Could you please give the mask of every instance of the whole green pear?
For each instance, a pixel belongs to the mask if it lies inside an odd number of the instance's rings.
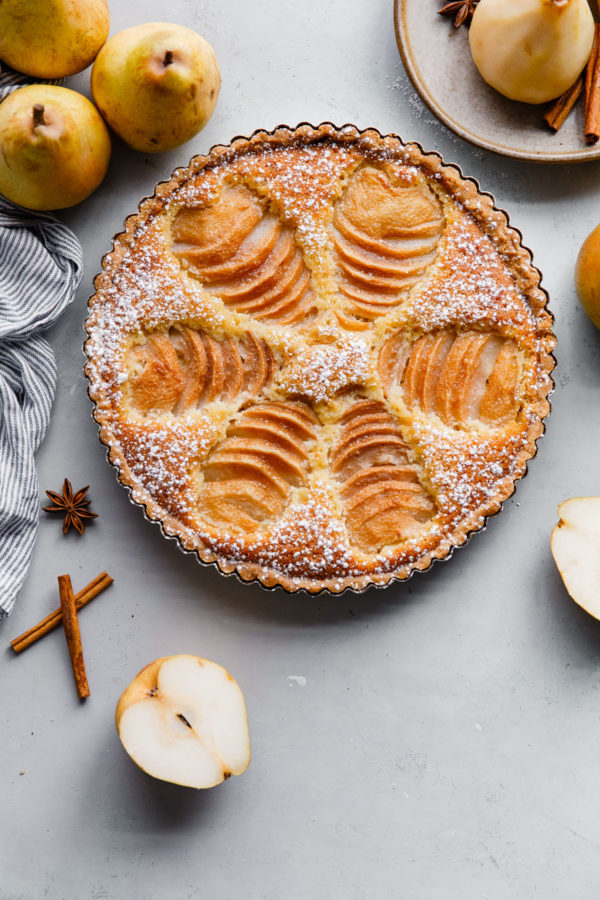
[[[13,92],[0,105],[0,193],[16,204],[35,210],[50,210],[70,207],[85,199],[102,181],[107,169],[111,152],[110,135],[102,118],[92,103],[82,95],[72,90],[59,86],[36,84],[23,87]]]
[[[0,59],[19,72],[41,78],[56,79],[71,75],[83,70],[93,61],[108,35],[110,22],[107,0],[0,0]]]
[[[220,88],[220,71],[214,50],[206,40],[189,28],[167,23],[149,23],[127,29],[113,36],[104,46],[96,58],[92,71],[91,82],[93,98],[109,126],[132,148],[145,152],[158,152],[172,149],[187,141],[205,126],[214,111]]]

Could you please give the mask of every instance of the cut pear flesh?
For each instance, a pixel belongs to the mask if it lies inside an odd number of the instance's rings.
[[[121,696],[116,712],[117,731],[127,753],[144,771],[156,778],[181,785],[198,788],[213,787],[232,775],[239,775],[245,771],[250,761],[250,749],[245,702],[239,686],[224,668],[214,662],[191,655],[178,655],[157,660],[144,668]]]
[[[560,520],[552,532],[551,545],[552,553],[566,588],[573,600],[595,618],[600,620],[600,497],[568,499],[558,506]]]

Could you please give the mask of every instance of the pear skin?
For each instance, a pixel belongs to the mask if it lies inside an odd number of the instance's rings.
[[[62,209],[79,203],[95,190],[103,179],[109,163],[111,151],[110,135],[100,115],[91,102],[80,93],[58,86],[37,84],[23,87],[10,94],[0,105],[0,193],[13,202],[29,209],[40,210]]]
[[[213,48],[199,34],[185,27],[166,23],[149,23],[127,29],[112,37],[101,50],[92,69],[91,84],[94,101],[111,129],[132,148],[144,152],[159,152],[171,149],[187,141],[205,126],[213,113],[220,89],[220,71]]]
[[[108,37],[110,21],[107,0],[0,0],[0,58],[17,71],[40,78],[55,79],[78,73],[89,66]]]
[[[598,225],[585,240],[578,255],[575,271],[575,284],[578,297],[581,304],[593,324],[600,330],[600,225]]]

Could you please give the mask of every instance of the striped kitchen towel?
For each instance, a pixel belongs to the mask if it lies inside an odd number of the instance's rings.
[[[36,83],[36,79],[33,79],[29,76],[17,72],[9,68],[4,63],[0,63],[0,103],[10,93],[18,88],[29,84]],[[62,79],[44,81],[41,83],[58,85],[62,83]],[[37,79],[38,84],[43,80]]]
[[[72,300],[82,275],[82,249],[74,234],[51,214],[32,212],[16,206],[0,196],[0,619],[9,614],[27,571],[36,537],[40,510],[39,489],[33,457],[47,430],[56,384],[56,364],[50,345],[41,335],[58,317]],[[7,73],[4,69],[0,76],[0,101],[9,92]],[[13,73],[12,89],[23,85],[23,76]]]

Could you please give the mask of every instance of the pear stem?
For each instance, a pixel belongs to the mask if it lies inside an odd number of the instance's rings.
[[[33,126],[34,128],[40,125],[45,125],[44,114],[44,106],[41,104],[35,104],[33,107]]]
[[[164,53],[166,54],[165,55],[163,61],[164,66],[166,67],[172,64],[173,62],[173,52],[169,50]]]

